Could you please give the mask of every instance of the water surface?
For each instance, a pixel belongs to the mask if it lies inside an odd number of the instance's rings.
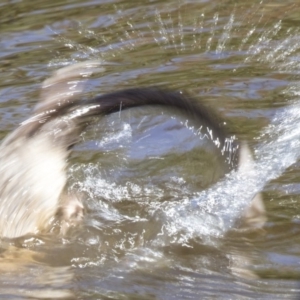
[[[247,141],[254,153],[255,161],[254,169],[248,177],[237,177],[232,174],[218,182],[218,168],[213,156],[208,153],[205,142],[201,140],[179,114],[158,109],[143,108],[119,113],[100,120],[84,134],[84,142],[77,147],[70,160],[69,169],[70,189],[80,190],[84,196],[87,213],[84,224],[64,238],[50,236],[36,236],[21,238],[16,241],[2,241],[0,292],[2,298],[23,299],[142,299],[296,299],[299,295],[300,260],[299,165],[300,105],[298,80],[300,67],[299,1],[276,2],[272,1],[126,1],[35,1],[34,3],[15,1],[1,3],[0,38],[0,130],[2,138],[27,117],[38,99],[40,83],[56,69],[80,61],[99,59],[106,70],[89,81],[89,96],[135,86],[159,86],[186,91],[215,109],[225,119],[232,134]],[[235,226],[235,221],[257,191],[262,191],[268,219],[262,229],[242,229]]]

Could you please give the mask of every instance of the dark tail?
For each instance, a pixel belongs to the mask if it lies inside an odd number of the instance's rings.
[[[124,110],[129,108],[148,105],[158,105],[168,107],[177,108],[194,127],[202,127],[202,133],[209,136],[231,167],[236,167],[238,160],[238,142],[228,134],[224,126],[224,122],[209,109],[199,101],[195,100],[181,92],[177,92],[155,88],[140,88],[123,90],[112,93],[101,95],[86,101],[80,100],[84,83],[87,79],[83,79],[98,65],[94,62],[87,62],[73,65],[59,70],[50,78],[44,82],[41,97],[42,99],[35,108],[33,116],[21,124],[21,126],[10,135],[4,143],[8,144],[20,136],[25,136],[30,137],[41,131],[50,131],[54,128],[59,127],[61,136],[59,140],[64,147],[68,148],[77,142],[76,136],[88,124],[89,117],[105,115]],[[66,116],[69,116],[70,123],[66,124]],[[64,116],[64,122],[59,118]]]
[[[192,125],[199,128],[202,126],[202,133],[208,135],[214,143],[217,146],[224,157],[232,166],[237,166],[238,157],[238,153],[237,149],[238,145],[237,141],[232,138],[226,131],[224,124],[220,117],[217,117],[215,113],[200,102],[181,92],[177,92],[155,88],[135,88],[120,91],[108,94],[101,95],[85,102],[84,105],[89,106],[91,108],[80,117],[84,119],[88,116],[106,115],[124,110],[130,108],[149,105],[153,106],[155,105],[164,106],[170,108],[177,108]]]

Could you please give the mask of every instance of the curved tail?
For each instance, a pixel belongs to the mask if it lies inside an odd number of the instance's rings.
[[[86,101],[82,100],[81,96],[87,77],[95,71],[102,70],[97,62],[92,61],[80,63],[60,69],[54,73],[52,77],[46,80],[43,85],[41,96],[41,100],[36,106],[34,110],[34,115],[22,123],[20,127],[7,137],[3,143],[7,145],[21,136],[30,138],[39,132],[49,132],[58,127],[60,133],[56,135],[56,143],[60,142],[62,147],[69,148],[78,141],[78,135],[89,123],[90,117],[106,115],[133,107],[149,105],[158,105],[167,107],[176,108],[181,112],[192,125],[201,129],[201,133],[206,134],[214,143],[228,165],[229,169],[234,168],[238,166],[238,142],[233,137],[228,134],[223,121],[208,108],[200,102],[181,92],[177,92],[155,88],[138,88],[123,90],[98,96]]]
[[[66,219],[73,215],[80,220],[82,208],[80,201],[69,197],[64,198],[63,192],[66,182],[65,168],[68,151],[78,140],[80,134],[84,128],[90,124],[94,116],[102,116],[137,106],[156,105],[177,108],[193,125],[201,127],[205,134],[211,139],[218,149],[226,171],[233,168],[240,169],[239,160],[239,142],[228,134],[223,122],[213,112],[200,102],[180,92],[176,92],[154,88],[140,88],[123,90],[98,96],[86,101],[81,99],[82,92],[88,76],[100,69],[98,62],[87,62],[73,65],[59,70],[50,78],[44,82],[41,95],[41,100],[35,107],[33,116],[24,121],[18,128],[5,138],[1,146],[0,157],[0,187],[0,236],[14,237],[45,228],[50,221],[59,210]]]

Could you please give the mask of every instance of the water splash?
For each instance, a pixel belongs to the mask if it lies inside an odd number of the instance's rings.
[[[231,31],[233,27],[234,21],[234,13],[232,13],[227,24],[224,26],[224,30],[222,35],[218,42],[217,48],[216,49],[216,53],[219,54],[225,49],[226,43],[231,37]]]
[[[121,32],[117,31],[115,35],[118,41],[115,45],[108,45],[91,49],[75,44],[68,40],[63,40],[65,44],[73,45],[78,51],[82,51],[86,55],[99,55],[106,60],[128,51],[136,50],[140,46],[151,41],[156,44],[163,50],[168,50],[173,47],[174,55],[187,51],[189,44],[192,50],[204,48],[206,52],[215,53],[217,58],[222,58],[221,54],[227,52],[229,58],[235,50],[245,53],[238,67],[242,68],[246,64],[256,61],[260,62],[274,69],[278,72],[297,72],[300,64],[291,57],[300,49],[298,30],[284,30],[281,19],[272,26],[265,27],[263,13],[260,9],[262,2],[254,12],[246,19],[245,24],[256,14],[255,24],[246,28],[245,37],[240,41],[239,45],[233,46],[232,41],[235,34],[243,28],[243,21],[234,10],[225,24],[219,13],[214,13],[212,20],[204,19],[204,12],[192,19],[192,30],[189,22],[178,9],[177,17],[173,14],[167,13],[167,19],[164,13],[156,10],[154,17],[155,22],[147,25],[151,35],[145,34],[142,30],[134,29],[134,18],[126,21],[128,28],[122,28]],[[231,228],[256,193],[262,190],[266,183],[279,176],[291,165],[297,160],[299,151],[298,141],[300,132],[297,128],[300,121],[298,117],[300,110],[296,103],[278,113],[270,124],[259,137],[261,143],[255,150],[255,161],[253,169],[246,174],[242,172],[232,172],[224,181],[220,182],[208,190],[200,193],[192,199],[185,199],[178,203],[165,203],[154,208],[159,216],[163,216],[166,222],[162,230],[177,241],[186,241],[190,238],[197,236],[221,236]],[[90,30],[86,31],[81,28],[79,33],[86,37],[98,38],[98,34]],[[296,96],[300,93],[298,86],[290,86],[284,93]],[[103,44],[112,43],[112,38],[107,38],[102,33],[101,40]],[[276,36],[283,33],[287,38],[277,41]],[[204,33],[203,27],[210,29]],[[186,28],[184,22],[188,22]]]
[[[214,38],[217,25],[218,25],[219,13],[216,13],[213,18],[213,24],[210,31],[210,36],[207,41],[206,46],[206,51],[208,52],[210,51],[212,46],[212,42]]]
[[[252,170],[246,173],[237,171],[230,174],[224,181],[220,182],[209,189],[200,193],[197,197],[191,200],[187,200],[176,206],[165,204],[164,211],[168,221],[166,227],[168,234],[174,235],[184,229],[184,239],[192,238],[198,236],[221,236],[233,226],[238,218],[248,206],[255,194],[261,191],[268,182],[278,177],[290,166],[296,162],[300,155],[300,127],[294,124],[300,124],[300,107],[296,104],[287,108],[282,112],[278,113],[271,124],[264,130],[261,137],[268,139],[255,149],[256,160]]]

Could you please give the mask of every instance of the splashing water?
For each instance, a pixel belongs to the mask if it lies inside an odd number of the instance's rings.
[[[155,214],[164,219],[163,232],[172,239],[180,243],[185,242],[194,237],[213,236],[220,237],[232,227],[256,194],[261,191],[268,182],[280,176],[286,169],[297,161],[300,151],[299,139],[300,135],[300,109],[299,104],[295,103],[276,114],[271,123],[262,133],[258,139],[263,141],[255,148],[255,161],[252,169],[247,171],[237,171],[230,174],[222,181],[205,191],[201,192],[191,200],[189,197],[175,203],[166,202],[155,208]],[[178,12],[177,23],[168,13],[168,19],[163,19],[161,13],[156,10],[155,21],[159,27],[157,31],[153,25],[148,25],[151,32],[153,41],[166,51],[171,45],[177,54],[186,49],[185,39],[192,36],[191,50],[195,50],[205,48],[206,53],[212,52],[215,46],[215,54],[219,57],[227,51],[232,50],[231,40],[235,32],[239,30],[235,25],[235,12],[231,13],[227,23],[222,26],[222,32],[220,32],[220,13],[215,13],[210,23],[210,31],[205,35],[201,32],[204,26],[204,13],[193,19],[194,28],[189,33],[184,31],[182,15]],[[292,55],[296,53],[300,47],[298,32],[285,31],[287,38],[279,42],[274,41],[274,37],[283,32],[282,22],[278,21],[270,29],[263,31],[256,30],[263,19],[262,15],[256,24],[250,27],[237,48],[247,54],[245,60],[239,64],[239,68],[254,60],[267,64],[279,72],[297,72],[299,64],[292,59]],[[130,18],[127,22],[128,30],[124,31],[124,39],[118,35],[118,40],[124,43],[119,47],[108,47],[108,52],[93,48],[86,48],[79,45],[75,45],[65,38],[59,38],[67,45],[71,44],[79,51],[84,51],[82,58],[92,55],[100,55],[102,59],[116,56],[143,44],[149,41],[149,37],[145,37],[142,31],[132,30],[134,21]],[[81,29],[79,33],[89,37],[97,37],[98,35],[90,30]],[[292,91],[295,97],[300,93],[298,86],[290,86],[286,91]],[[107,42],[105,36],[101,35],[102,42]],[[102,193],[102,188],[94,194]],[[130,40],[130,43],[125,43],[125,40]]]
[[[69,160],[70,188],[82,193],[87,213],[82,225],[72,229],[64,238],[53,236],[31,236],[12,241],[2,241],[1,263],[6,269],[0,285],[3,298],[53,297],[90,299],[99,298],[216,299],[233,298],[274,299],[299,298],[299,175],[298,164],[286,172],[286,168],[297,161],[299,150],[299,86],[296,81],[299,76],[300,31],[297,24],[300,6],[296,1],[217,1],[147,1],[139,5],[129,1],[60,1],[56,4],[42,3],[37,7],[10,2],[3,6],[3,35],[0,42],[4,51],[1,55],[2,84],[1,88],[2,136],[23,120],[37,97],[37,84],[49,75],[46,65],[52,70],[77,62],[88,60],[99,60],[105,66],[105,72],[90,78],[86,99],[99,93],[137,86],[163,85],[175,90],[184,90],[219,110],[235,133],[253,145],[254,165],[249,171],[232,172],[212,187],[210,174],[217,169],[211,166],[214,156],[207,149],[207,143],[177,122],[172,126],[168,116],[159,120],[157,114],[142,108],[138,113],[132,110],[100,119],[98,124],[83,134],[83,143],[76,148]],[[255,193],[263,190],[268,210],[268,221],[263,231],[231,230]],[[6,242],[21,248],[20,262],[13,252],[8,259],[3,256]],[[253,271],[259,278],[245,280],[235,273],[236,268]],[[45,24],[51,25],[51,32],[45,32]],[[11,10],[19,15],[12,21]],[[34,257],[25,255],[32,248]]]
[[[300,107],[296,104],[289,107],[275,117],[271,125],[263,132],[262,136],[267,136],[268,140],[255,149],[256,159],[252,170],[245,172],[232,172],[224,181],[220,182],[209,189],[200,193],[197,197],[192,200],[186,200],[179,205],[171,208],[166,205],[164,209],[168,222],[166,229],[169,234],[174,234],[183,229],[185,234],[185,239],[204,235],[221,236],[232,227],[238,218],[249,205],[254,196],[263,189],[267,182],[278,177],[290,166],[296,162],[300,155],[300,127],[296,125],[300,123]]]
[[[300,103],[297,99],[294,103],[277,113],[268,127],[263,131],[258,139],[263,141],[255,148],[255,160],[252,170],[232,172],[222,181],[207,190],[200,193],[193,199],[186,200],[176,206],[167,204],[163,207],[167,222],[165,228],[167,235],[175,236],[179,234],[178,241],[182,242],[194,237],[213,236],[219,237],[232,228],[256,194],[260,192],[268,182],[280,176],[284,171],[298,160],[300,156]],[[263,33],[258,39],[258,43],[249,47],[248,56],[244,62],[248,62],[255,57],[262,62],[269,63],[280,72],[289,72],[298,70],[299,62],[292,60],[287,60],[289,56],[299,50],[300,44],[298,35],[293,35],[288,31],[288,37],[272,49],[272,39],[281,29],[281,20],[269,30]],[[232,27],[234,15],[231,15],[229,22],[224,28],[225,31],[217,46],[216,52],[221,53]],[[283,94],[299,95],[299,85],[290,85]],[[252,35],[255,27],[248,32],[246,39]],[[215,15],[214,24],[217,25],[217,15]]]

